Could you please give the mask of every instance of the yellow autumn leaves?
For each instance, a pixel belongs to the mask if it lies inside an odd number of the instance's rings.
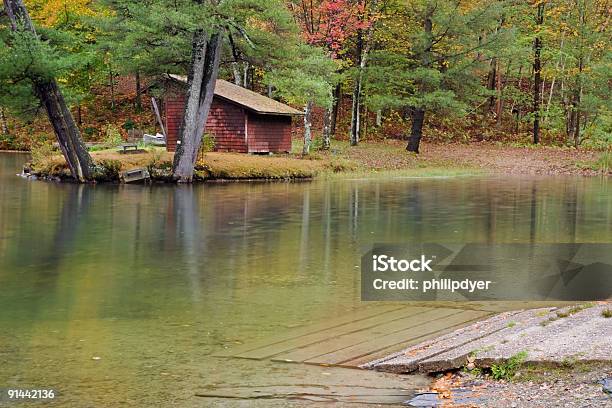
[[[47,27],[53,27],[65,23],[74,16],[94,16],[97,14],[94,8],[91,0],[24,0],[33,20],[40,25]]]

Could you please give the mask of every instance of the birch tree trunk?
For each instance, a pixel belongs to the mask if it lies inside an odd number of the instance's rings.
[[[351,122],[350,145],[354,146],[358,145],[360,139],[361,125],[361,102],[363,82],[363,75],[367,62],[368,56],[371,46],[375,23],[373,21],[367,31],[365,43],[361,32],[359,33],[357,42],[358,64],[358,72],[353,91],[352,116]],[[372,0],[370,7],[370,11],[375,11],[377,6],[377,0]]]
[[[232,62],[232,69],[234,81],[234,84],[239,86],[243,86],[243,82],[242,77],[241,68],[238,62]]]
[[[336,108],[335,91],[331,91],[330,95],[332,103],[325,111],[323,121],[323,125],[322,140],[323,138],[322,149],[325,150],[329,150],[331,145],[331,139],[332,135],[333,123],[334,112]]]
[[[222,41],[222,33],[218,32],[209,37],[204,30],[198,30],[194,33],[192,47],[192,61],[188,79],[188,90],[183,119],[179,134],[173,166],[173,176],[179,182],[192,182],[194,169],[201,143],[208,115],[213,98],[216,81],[218,76]]]
[[[72,177],[81,182],[92,178],[93,162],[83,142],[78,128],[55,79],[47,77],[31,77],[35,94],[44,106],[57,138],[59,145],[71,172]],[[23,0],[4,0],[5,11],[9,18],[12,30],[31,33],[35,42],[39,40]]]
[[[361,97],[363,73],[363,69],[365,65],[363,46],[363,41],[362,34],[359,32],[357,42],[357,50],[359,62],[358,71],[353,90],[353,96],[351,112],[350,146],[357,146],[359,142],[360,132],[360,123]]]
[[[326,109],[324,116],[323,127],[323,147],[322,145],[323,150],[329,150],[331,145],[331,132],[333,112],[333,107]]]
[[[9,133],[8,123],[7,120],[4,108],[0,107],[0,122],[1,130],[3,135],[8,135]]]
[[[303,155],[308,155],[310,151],[312,140],[312,115],[313,103],[314,102],[310,101],[306,104],[304,112],[305,112],[304,119],[304,136]]]

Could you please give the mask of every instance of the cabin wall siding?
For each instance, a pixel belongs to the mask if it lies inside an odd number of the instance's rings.
[[[288,116],[260,115],[249,112],[247,122],[248,132],[248,150],[250,153],[265,152],[291,152],[291,141],[292,119]]]
[[[245,114],[244,109],[236,105],[217,98],[215,98],[211,107],[207,121],[205,132],[215,136],[215,151],[236,152],[240,152],[247,153],[247,148],[245,134],[246,129],[245,124]]]
[[[245,112],[241,107],[218,98],[214,98],[210,109],[205,132],[215,136],[215,150],[220,151],[247,152],[247,148],[245,138]],[[176,151],[176,146],[182,122],[185,98],[181,96],[174,96],[166,98],[167,151]]]
[[[292,120],[291,116],[269,115],[262,115],[247,111],[240,106],[221,98],[215,97],[211,106],[205,132],[211,134],[215,137],[215,151],[250,153],[260,153],[273,152],[278,153],[291,151],[291,142]],[[167,151],[175,151],[182,121],[185,101],[185,96],[175,94],[165,96],[165,108],[167,139]]]
[[[166,142],[167,150],[172,152],[176,151],[176,142],[177,142],[182,120],[185,100],[184,97],[178,96],[173,96],[171,97],[165,97],[166,128],[167,135]]]

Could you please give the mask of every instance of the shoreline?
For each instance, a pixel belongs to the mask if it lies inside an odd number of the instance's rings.
[[[466,406],[516,407],[531,406],[535,407],[564,406],[599,407],[611,403],[612,383],[612,361],[609,354],[610,340],[606,329],[610,323],[610,300],[558,308],[528,309],[505,312],[441,336],[414,345],[409,348],[367,364],[361,367],[384,372],[409,375],[424,374],[431,376],[432,384],[407,402],[409,406],[437,406],[446,402]]]
[[[417,155],[405,152],[402,141],[384,141],[373,143],[364,143],[351,149],[345,142],[335,142],[329,151],[316,151],[307,157],[294,153],[278,155],[252,155],[240,153],[209,152],[202,155],[194,171],[194,183],[261,182],[311,181],[323,179],[347,179],[354,178],[371,179],[383,177],[417,177],[422,178],[482,175],[493,176],[576,176],[587,177],[612,175],[610,151],[578,150],[571,148],[543,147],[514,147],[488,143],[476,145],[424,143],[422,154]],[[119,154],[116,149],[110,149],[90,152],[97,166],[92,183],[122,183],[122,173],[134,169],[148,170],[151,183],[173,184],[171,169],[174,155],[160,148],[150,148],[138,154]],[[70,182],[70,175],[62,157],[58,155],[44,156],[31,165],[29,173],[41,179],[52,181]],[[20,155],[28,152],[14,151]]]

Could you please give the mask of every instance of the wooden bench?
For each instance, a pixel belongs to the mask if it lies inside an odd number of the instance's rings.
[[[138,152],[138,144],[134,143],[126,143],[128,144],[124,144],[120,145],[121,150],[119,150],[119,153],[124,154],[125,154],[131,151],[131,150],[134,152]]]

